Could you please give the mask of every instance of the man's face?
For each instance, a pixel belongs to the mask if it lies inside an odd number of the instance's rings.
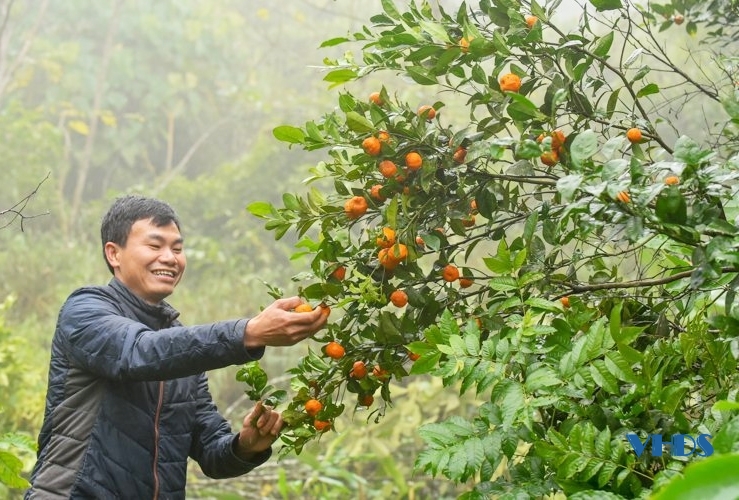
[[[158,227],[152,223],[151,219],[136,221],[132,226],[125,248],[109,241],[105,246],[106,256],[114,270],[114,275],[139,297],[149,303],[156,304],[171,294],[183,275],[186,265],[186,259],[183,248],[183,240],[176,224],[173,222],[166,226]]]

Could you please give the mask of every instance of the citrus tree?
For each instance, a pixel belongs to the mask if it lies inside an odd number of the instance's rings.
[[[366,97],[340,91],[337,108],[301,127],[286,125],[274,129],[275,138],[306,150],[326,150],[306,182],[317,182],[307,193],[284,193],[282,207],[259,201],[247,207],[279,238],[289,232],[299,235],[296,256],[309,256],[311,271],[295,278],[308,281],[300,291],[308,301],[341,311],[315,340],[320,343],[291,370],[293,395],[285,412],[284,453],[300,452],[305,444],[331,429],[336,416],[368,406],[375,420],[392,413],[391,381],[422,374],[440,378],[450,390],[475,393],[482,401],[475,414],[453,417],[418,429],[427,446],[416,459],[416,469],[470,485],[466,499],[504,493],[523,497],[562,492],[576,498],[636,497],[657,490],[690,463],[712,453],[734,452],[739,312],[735,306],[739,274],[739,229],[735,222],[739,108],[735,58],[721,43],[737,23],[733,3],[682,0],[650,5],[623,0],[551,1],[484,0],[451,12],[422,1],[400,11],[390,0],[382,0],[383,9],[360,33],[325,41],[324,46],[358,43],[363,57],[332,61],[325,80],[338,86],[384,71],[413,81],[427,102],[406,102],[387,85]],[[711,434],[718,446],[678,451],[649,445],[637,456],[626,434],[635,434],[643,444],[651,435]],[[685,65],[698,57],[676,51],[665,36],[694,35],[702,22],[711,30],[700,50],[717,49],[708,64]],[[238,373],[257,396],[272,389],[253,364]],[[579,13],[570,29],[559,11]]]

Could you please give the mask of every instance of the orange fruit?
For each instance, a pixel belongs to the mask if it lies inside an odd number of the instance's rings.
[[[424,117],[428,120],[432,120],[436,115],[436,110],[432,106],[428,105],[421,105],[417,111],[418,116]]]
[[[315,399],[309,399],[305,404],[305,410],[307,414],[313,417],[323,408],[323,404],[319,400]]]
[[[395,269],[400,262],[400,261],[395,259],[391,257],[389,248],[382,248],[378,253],[378,259],[381,265],[386,269],[391,270]]]
[[[568,296],[565,296],[559,299],[563,307],[568,308],[570,307],[570,300]]]
[[[382,99],[380,92],[376,92],[369,93],[369,101],[381,107],[384,102]]]
[[[325,350],[326,355],[333,359],[340,359],[345,355],[345,351],[344,347],[340,344],[334,341],[327,343]]]
[[[451,264],[447,264],[442,271],[442,276],[444,280],[448,282],[452,282],[456,280],[460,277],[459,271],[457,267]]]
[[[459,284],[460,288],[468,288],[472,286],[473,284],[473,279],[466,277],[460,277],[459,280]]]
[[[365,153],[371,156],[377,156],[380,154],[382,145],[380,141],[377,137],[371,136],[364,139],[361,146]]]
[[[330,307],[326,304],[322,302],[322,303],[318,304],[321,309],[322,314],[329,316],[331,311]]]
[[[469,49],[470,42],[471,40],[466,37],[462,37],[459,41],[459,45],[463,53],[467,53]]]
[[[408,296],[404,291],[400,290],[394,290],[390,296],[390,300],[393,305],[397,307],[401,308],[408,304]]]
[[[367,407],[372,405],[374,401],[374,398],[372,394],[364,394],[358,396],[358,405]]]
[[[408,254],[407,246],[403,244],[399,243],[395,243],[393,246],[388,249],[388,256],[398,261],[402,261],[407,258]]]
[[[382,176],[386,178],[390,178],[396,175],[397,171],[398,171],[397,167],[395,163],[389,160],[384,160],[379,163],[378,168]]]
[[[421,236],[417,236],[415,239],[415,241],[418,246],[423,247],[425,246],[425,242]]]
[[[472,199],[470,203],[470,209],[472,212],[476,212],[477,210],[477,205],[476,200]]]
[[[378,140],[385,143],[389,142],[391,138],[390,134],[386,131],[385,130],[382,130],[378,131],[377,136]]]
[[[364,361],[358,360],[353,365],[351,370],[349,374],[351,378],[360,379],[366,377],[368,372]]]
[[[670,176],[665,177],[664,182],[667,185],[675,185],[679,184],[679,177],[674,175],[670,175]]]
[[[313,308],[309,305],[311,304],[304,303],[299,305],[294,309],[294,312],[300,313],[309,312],[313,312]]]
[[[376,184],[371,187],[369,193],[370,197],[374,200],[379,202],[383,202],[387,199],[381,194],[381,190],[384,186],[380,184]]]
[[[532,29],[537,22],[538,21],[538,17],[532,15],[529,15],[525,16],[525,21],[529,28],[530,29]]]
[[[408,356],[411,361],[415,361],[419,359],[422,356],[419,354],[411,352],[410,352],[409,351]]]
[[[545,151],[540,157],[541,162],[550,167],[554,166],[559,160],[559,154],[555,151]]]
[[[315,420],[313,424],[315,429],[319,431],[320,432],[324,432],[330,429],[331,425],[331,422],[327,421]]]
[[[345,202],[344,209],[345,213],[349,219],[356,219],[360,217],[365,214],[368,208],[368,204],[364,197],[360,196],[354,196]]]
[[[475,224],[475,216],[471,214],[466,217],[462,219],[461,220],[462,225],[465,227],[473,227]]]
[[[631,128],[627,130],[626,135],[627,139],[632,143],[637,143],[641,141],[642,139],[642,131],[638,128]]]
[[[376,238],[376,243],[378,247],[384,248],[388,248],[394,245],[396,240],[396,235],[395,231],[391,228],[387,227],[382,227],[382,234]]]
[[[466,157],[467,151],[466,149],[460,146],[456,150],[453,155],[453,159],[455,163],[461,164],[464,163]]]
[[[616,199],[621,202],[625,203],[629,203],[631,200],[629,193],[626,191],[622,191],[617,194]]]
[[[380,365],[375,365],[372,372],[373,376],[382,381],[388,380],[389,376],[389,372],[386,370],[380,367]]]
[[[673,16],[673,22],[677,25],[681,25],[684,21],[684,16],[680,14],[677,14]]]
[[[519,92],[521,86],[521,81],[520,77],[512,73],[508,73],[503,75],[500,79],[500,87],[501,91]]]
[[[414,151],[407,153],[405,159],[405,163],[408,168],[413,171],[417,170],[422,167],[423,160],[420,154]]]
[[[557,129],[552,134],[551,148],[555,151],[559,151],[564,144],[566,140],[566,136],[561,130]]]
[[[346,273],[346,268],[343,266],[338,266],[331,274],[331,276],[336,279],[340,281],[344,280]]]

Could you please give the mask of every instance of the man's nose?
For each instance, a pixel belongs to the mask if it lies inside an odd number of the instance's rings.
[[[175,262],[176,260],[176,256],[172,249],[165,247],[160,254],[160,260],[164,262],[171,263]]]

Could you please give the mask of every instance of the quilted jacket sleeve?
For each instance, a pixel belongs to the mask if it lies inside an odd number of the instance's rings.
[[[239,476],[248,472],[268,460],[271,455],[271,449],[265,451],[258,455],[250,462],[244,461],[235,455],[233,446],[236,435],[222,416],[218,413],[208,389],[206,376],[202,375],[198,382],[197,419],[190,452],[190,457],[198,462],[204,474],[215,479]]]
[[[241,319],[194,326],[178,326],[157,330],[153,330],[142,323],[122,316],[117,306],[105,297],[91,291],[73,294],[62,308],[55,337],[71,363],[85,370],[102,377],[117,380],[165,380],[198,374],[202,372],[258,359],[263,355],[264,349],[246,349],[243,344],[243,334],[247,319]]]

